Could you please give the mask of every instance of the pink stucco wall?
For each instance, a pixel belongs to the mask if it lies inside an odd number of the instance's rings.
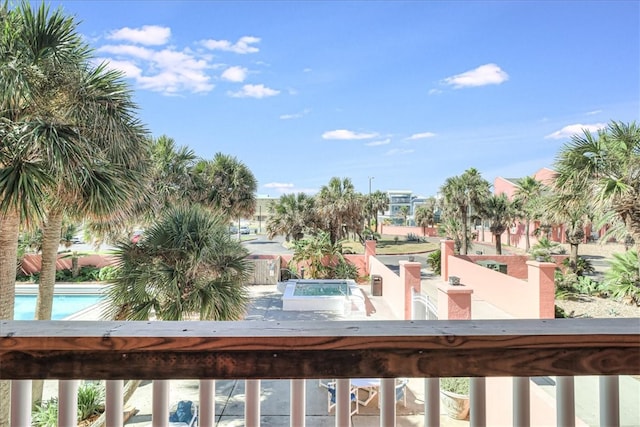
[[[111,265],[115,263],[115,257],[107,255],[101,255],[95,254],[93,255],[82,256],[78,257],[78,264],[80,267],[89,266],[94,266],[100,268]],[[21,270],[26,274],[32,274],[40,271],[41,267],[41,255],[37,254],[28,254],[23,257]],[[56,262],[56,270],[71,269],[72,265],[72,260],[69,254],[59,254],[58,259]]]
[[[378,275],[382,277],[383,286],[383,297],[386,303],[394,315],[398,319],[404,319],[405,307],[405,298],[404,287],[400,279],[399,275],[396,274],[378,259],[374,257],[370,257],[370,275]]]

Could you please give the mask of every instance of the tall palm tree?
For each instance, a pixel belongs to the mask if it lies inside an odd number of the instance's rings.
[[[378,233],[378,214],[383,214],[389,207],[389,198],[387,194],[379,190],[376,191],[367,196],[370,203],[371,216],[373,216],[375,228],[374,231]]]
[[[496,253],[501,256],[502,252],[501,236],[508,227],[513,217],[512,204],[503,192],[499,195],[492,195],[485,200],[482,206],[482,212],[485,218],[490,221],[489,229],[494,236]]]
[[[636,246],[640,251],[640,127],[634,122],[629,124],[613,121],[604,129],[599,130],[596,136],[585,130],[583,135],[575,135],[562,147],[557,156],[555,164],[556,175],[555,187],[562,190],[567,196],[575,199],[586,198],[591,200],[595,214],[602,218],[612,211],[616,216],[608,216],[615,221],[613,225],[618,237],[623,238],[626,233],[630,234],[635,241]]]
[[[248,219],[255,211],[255,193],[257,189],[257,182],[253,174],[247,166],[236,158],[232,156],[217,152],[212,160],[201,160],[194,166],[194,187],[193,192],[196,196],[196,200],[206,205],[210,206],[227,215],[228,220],[239,220],[243,217]],[[240,238],[240,231],[238,226],[238,241]]]
[[[530,225],[531,221],[537,218],[539,214],[540,199],[543,189],[542,183],[531,176],[527,176],[518,182],[514,195],[514,200],[518,201],[520,208],[519,210],[521,213],[525,222],[525,248],[528,252],[530,248]]]
[[[423,228],[423,235],[425,231],[425,228],[429,226],[433,226],[435,219],[435,198],[431,198],[427,200],[427,203],[419,205],[416,209],[414,214],[416,225]]]
[[[447,212],[458,217],[460,223],[464,229],[460,250],[461,254],[467,254],[469,246],[469,232],[470,226],[469,222],[473,212],[480,212],[482,203],[489,195],[490,184],[482,178],[479,172],[474,168],[469,168],[462,175],[448,178],[441,188],[444,205]]]
[[[116,253],[118,272],[108,291],[107,298],[110,302],[105,312],[107,318],[133,320],[146,320],[153,318],[160,320],[239,320],[245,313],[248,295],[244,285],[251,271],[251,265],[247,259],[248,252],[239,242],[229,238],[226,215],[216,215],[198,205],[188,205],[166,210],[159,219],[148,228],[138,242],[123,241],[118,244]]]
[[[277,235],[284,235],[287,242],[291,240],[297,241],[304,237],[305,230],[314,228],[315,223],[314,198],[304,193],[299,193],[295,194],[285,194],[280,197],[278,201],[272,201],[270,205],[271,216],[268,220],[267,225],[268,238],[271,239]]]
[[[336,177],[332,177],[328,185],[322,187],[319,193],[316,197],[316,209],[318,213],[318,218],[321,229],[329,233],[331,244],[335,244],[339,240],[346,237],[349,232],[360,233],[363,221],[363,209],[364,201],[362,196],[356,192],[351,180],[348,178],[341,179]]]
[[[398,216],[402,218],[402,224],[406,226],[407,224],[407,219],[409,215],[409,207],[407,206],[401,206],[398,211]]]

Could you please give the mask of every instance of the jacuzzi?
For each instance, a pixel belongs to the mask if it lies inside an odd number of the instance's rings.
[[[278,283],[278,288],[283,294],[282,299],[284,311],[330,311],[345,314],[349,314],[353,311],[360,311],[365,312],[364,296],[355,281],[346,279],[291,279],[287,281]]]

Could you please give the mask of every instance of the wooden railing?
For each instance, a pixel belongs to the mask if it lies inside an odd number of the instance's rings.
[[[562,319],[556,320],[398,321],[254,322],[142,322],[0,321],[0,380],[61,379],[154,379],[297,379],[330,378],[342,379],[364,377],[391,379],[400,377],[429,378],[456,376],[484,377],[503,376],[521,377],[555,375],[562,377],[585,375],[640,375],[640,319]],[[338,381],[338,398],[337,424],[349,413],[348,382]],[[385,390],[393,390],[393,380],[383,381],[381,425],[386,425],[396,407],[385,403]],[[483,411],[472,407],[471,424],[482,425]],[[11,405],[22,405],[18,398],[14,396]],[[21,381],[14,381],[17,390]]]

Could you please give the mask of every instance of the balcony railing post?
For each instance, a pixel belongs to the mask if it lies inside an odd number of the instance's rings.
[[[513,397],[514,401],[513,406],[513,425],[521,427],[530,427],[530,377],[513,377]]]
[[[470,427],[486,427],[486,381],[484,377],[474,377],[470,379],[470,395],[469,399],[470,403]]]
[[[396,417],[395,386],[395,379],[384,378],[380,382],[380,399],[381,403],[380,422],[381,427],[396,427]]]
[[[619,377],[614,375],[609,376],[600,376],[599,381],[600,418],[600,426],[620,427],[619,395]]]
[[[439,378],[425,378],[425,383],[424,392],[425,396],[424,409],[425,414],[424,419],[424,425],[427,427],[440,427],[440,401]]]
[[[245,423],[246,427],[259,427],[261,415],[260,412],[260,394],[261,380],[245,380]]]
[[[556,395],[556,399],[557,425],[565,427],[575,427],[575,402],[574,377],[562,376],[557,376],[556,379],[557,386]]]
[[[123,388],[124,380],[108,380],[106,383],[106,391],[105,420],[106,427],[112,427],[121,426],[124,424],[123,405]]]
[[[61,380],[59,383],[58,419],[58,426],[73,426],[77,425],[77,392],[79,384],[79,380]]]
[[[19,426],[31,426],[31,404],[32,384],[32,380],[13,380],[11,383],[11,409],[10,414],[12,425]]]
[[[303,379],[292,379],[290,382],[290,427],[305,427],[306,405],[306,381]]]
[[[198,415],[199,421],[199,425],[204,426],[211,426],[215,425],[215,380],[200,380],[199,395],[200,402]]]
[[[152,423],[153,427],[168,427],[169,409],[169,380],[154,380],[152,386]]]
[[[350,425],[351,410],[350,387],[350,379],[338,379],[336,382],[336,414],[335,423],[336,427],[344,427]]]

